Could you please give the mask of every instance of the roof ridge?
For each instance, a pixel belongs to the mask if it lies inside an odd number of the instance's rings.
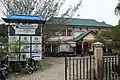
[[[71,17],[73,18],[61,17],[52,17],[55,18],[60,18],[69,19],[73,19],[84,20],[93,20],[98,22],[98,21],[94,19],[90,19],[89,17],[89,19],[83,18],[77,18]]]

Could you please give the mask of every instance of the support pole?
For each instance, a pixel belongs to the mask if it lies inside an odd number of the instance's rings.
[[[41,24],[40,28],[41,26],[41,49],[42,47],[41,51],[42,59],[44,54],[43,53],[43,49],[42,51],[43,47],[42,43],[43,41],[43,27],[42,29],[43,25]]]
[[[104,69],[103,56],[103,44],[99,42],[95,42],[97,43],[93,43],[94,51],[94,59],[95,57],[94,62],[94,68],[95,74],[94,78],[96,78],[93,80],[103,80],[104,78]]]
[[[10,26],[8,26],[8,42],[9,44],[9,40],[10,32]],[[7,56],[8,60],[8,67],[10,67],[9,56],[10,55],[7,55],[8,57]],[[10,48],[8,46],[8,54],[10,54]],[[8,25],[9,25],[9,24],[8,23]]]
[[[81,54],[83,57],[84,53],[84,41],[82,39],[82,45]]]

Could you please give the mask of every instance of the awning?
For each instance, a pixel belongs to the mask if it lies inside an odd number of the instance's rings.
[[[18,15],[14,14],[16,15],[13,14],[12,15],[8,15],[7,18],[2,18],[5,22],[10,23],[25,23],[38,24],[45,24],[45,20],[41,19],[41,17],[40,16],[30,15]]]
[[[83,32],[75,38],[74,37],[74,41],[85,40],[85,41],[88,40],[93,40],[93,38],[89,38],[83,39],[84,37],[88,35],[88,34],[92,32],[93,31],[86,31],[88,32]]]

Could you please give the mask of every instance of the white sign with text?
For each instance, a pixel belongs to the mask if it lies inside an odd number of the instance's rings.
[[[38,25],[17,25],[15,29],[14,27],[15,31],[15,34],[35,34],[35,31]]]

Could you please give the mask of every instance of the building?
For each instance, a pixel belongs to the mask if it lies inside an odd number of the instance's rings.
[[[111,25],[107,24],[103,21],[104,22],[99,22],[95,20],[91,19],[86,19],[70,18],[64,18],[57,17],[53,18],[50,18],[52,19],[48,21],[46,25],[49,31],[49,28],[57,29],[55,33],[54,31],[54,34],[50,34],[53,36],[51,37],[49,37],[46,42],[44,51],[49,54],[53,54],[59,52],[70,52],[68,53],[72,52],[73,54],[73,52],[79,54],[84,53],[88,53],[90,51],[91,47],[91,41],[95,39],[94,38],[97,32],[104,31],[104,30],[109,29],[112,27]]]

